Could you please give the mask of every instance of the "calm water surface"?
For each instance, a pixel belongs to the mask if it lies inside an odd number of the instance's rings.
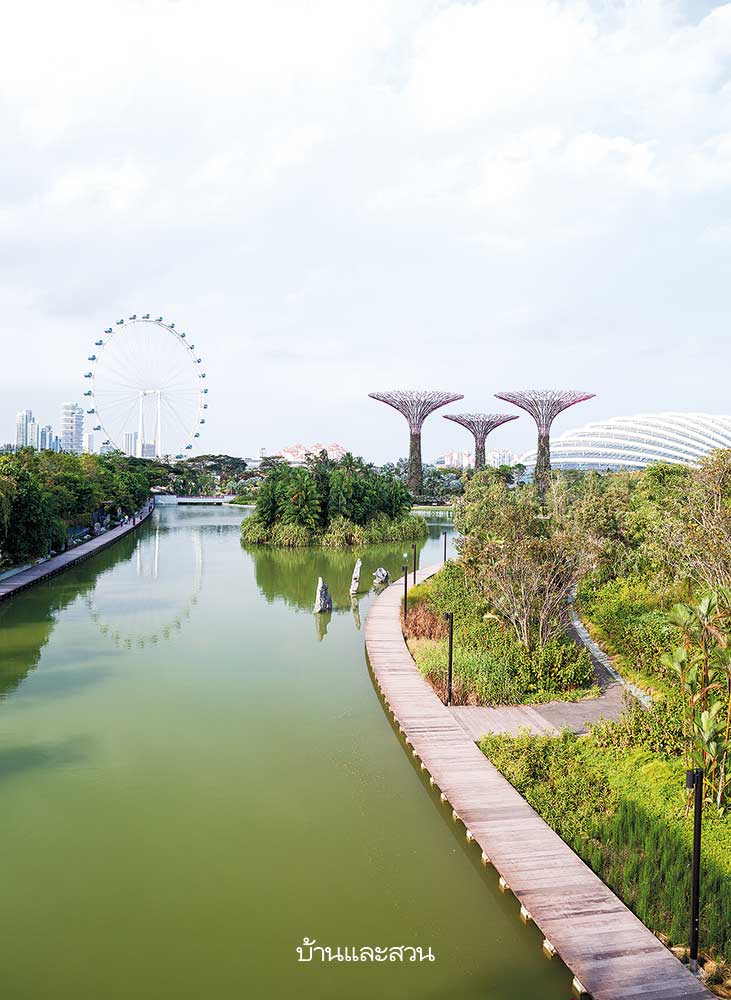
[[[371,597],[364,593],[353,607],[347,594],[354,555],[316,551],[243,551],[238,540],[242,512],[232,508],[173,508],[160,512],[138,535],[53,580],[0,605],[0,986],[3,1000],[189,1000],[241,998],[486,998],[566,1000],[571,978],[561,964],[542,957],[539,932],[520,923],[516,899],[498,893],[494,872],[481,869],[478,856],[403,750],[376,695],[365,661],[362,626]],[[431,964],[299,964],[294,950],[306,935],[325,945],[430,945],[438,958]],[[400,573],[402,546],[366,550],[362,578],[364,590],[378,564]],[[337,611],[326,619],[310,613],[318,574],[332,586]],[[435,515],[429,540],[419,547],[422,566],[440,560],[442,524]]]

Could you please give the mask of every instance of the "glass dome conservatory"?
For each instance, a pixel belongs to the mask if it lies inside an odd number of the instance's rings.
[[[658,462],[694,464],[711,451],[720,448],[731,448],[731,416],[696,413],[667,412],[613,418],[568,431],[551,441],[551,464],[554,469],[575,469],[601,471],[636,470]],[[535,464],[536,452],[532,449],[521,457],[520,462],[530,469]]]

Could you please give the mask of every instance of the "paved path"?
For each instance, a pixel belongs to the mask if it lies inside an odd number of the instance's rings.
[[[112,544],[120,538],[132,532],[151,514],[154,507],[147,504],[134,526],[130,523],[110,530],[61,554],[21,572],[0,582],[0,601],[7,598],[72,566],[77,564]]]
[[[554,948],[576,978],[575,988],[587,991],[596,1000],[678,1000],[697,997],[711,998],[708,992],[536,813],[481,752],[420,675],[408,651],[400,629],[401,581],[385,589],[370,607],[365,628],[366,645],[374,678],[410,750],[453,809],[454,818],[465,825],[467,838],[480,844],[485,862],[491,862],[545,937],[544,947]],[[438,566],[417,572],[419,583],[434,573]]]

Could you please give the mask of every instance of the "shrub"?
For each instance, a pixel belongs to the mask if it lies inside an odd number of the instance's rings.
[[[333,548],[340,548],[353,545],[363,545],[365,541],[365,532],[363,528],[343,516],[337,516],[330,524],[322,539],[321,543],[324,547]]]
[[[443,616],[437,615],[424,603],[413,605],[409,594],[408,611],[405,620],[402,612],[402,628],[408,638],[416,638],[439,639],[444,638],[447,634],[448,626]]]
[[[531,680],[536,689],[548,692],[558,692],[586,686],[593,680],[594,668],[588,650],[569,640],[559,640],[553,639],[533,651],[530,664]]]
[[[506,662],[485,652],[480,652],[455,644],[453,670],[453,704],[515,704],[521,700],[527,687],[529,677],[526,664],[517,670]],[[432,685],[442,700],[446,700],[448,677],[448,657],[446,639],[436,642],[425,639],[414,639],[409,644],[420,672]]]
[[[293,548],[307,546],[311,544],[312,538],[311,533],[304,527],[298,524],[290,523],[276,524],[271,533],[271,543],[276,546]]]
[[[272,531],[254,514],[244,520],[241,527],[241,537],[242,543],[255,545],[269,543],[271,540]]]

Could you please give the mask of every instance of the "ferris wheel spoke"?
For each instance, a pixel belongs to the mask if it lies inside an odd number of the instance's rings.
[[[91,395],[97,422],[113,445],[121,447],[128,433],[143,431],[140,446],[153,447],[158,454],[162,448],[172,453],[186,446],[197,431],[203,407],[203,395],[198,360],[189,343],[163,323],[141,319],[128,322],[116,329],[99,351],[95,364]]]

